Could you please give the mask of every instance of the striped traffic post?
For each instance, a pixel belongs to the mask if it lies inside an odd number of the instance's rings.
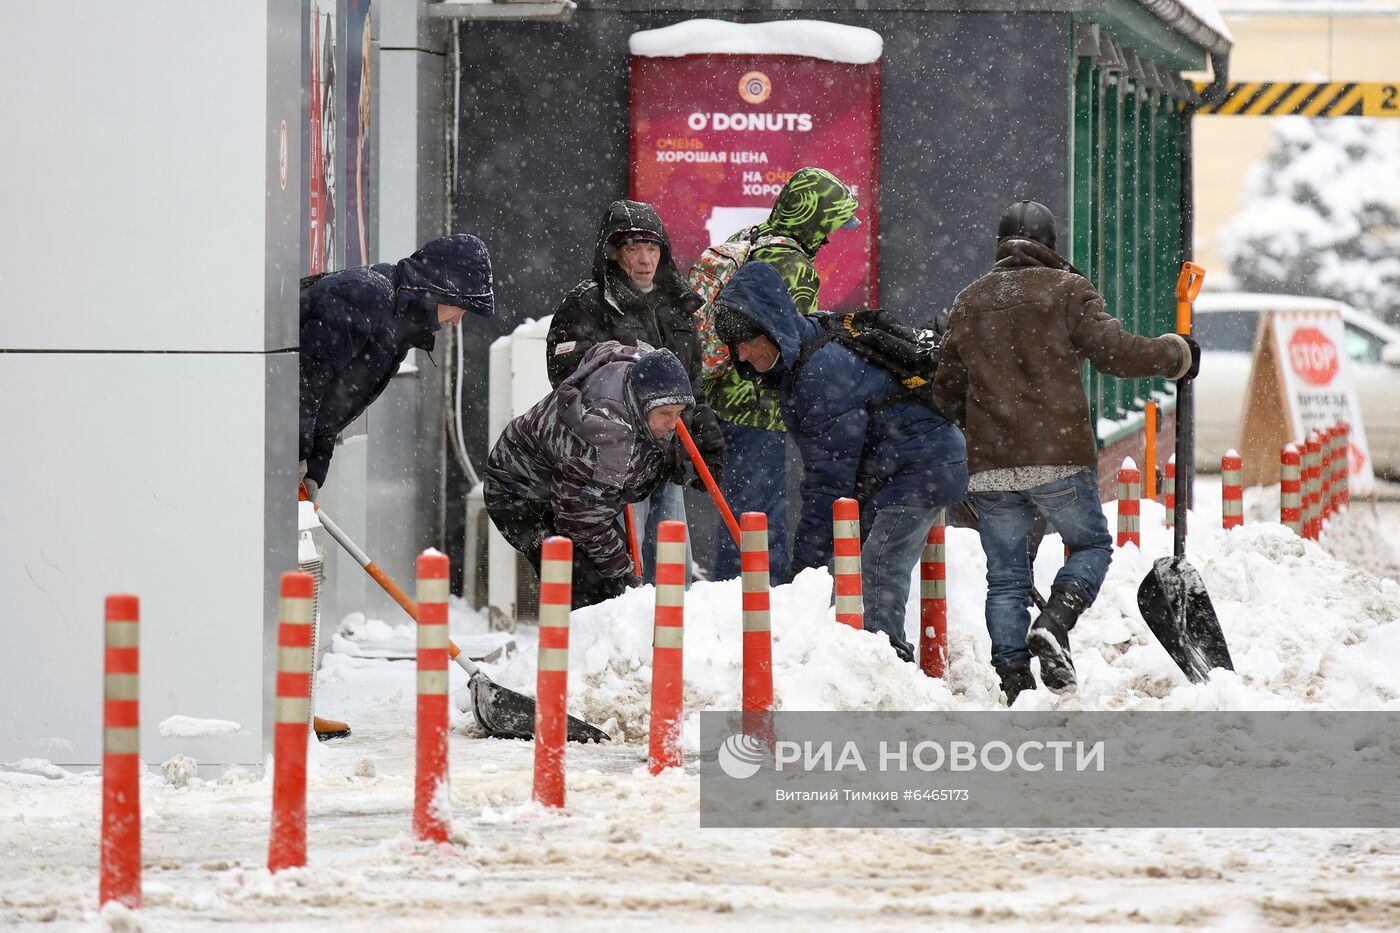
[[[946,519],[945,511],[940,509],[936,514],[935,520],[927,535],[920,566],[920,621],[919,666],[928,677],[940,678],[944,676],[947,660]]]
[[[1297,445],[1289,443],[1282,449],[1280,458],[1281,474],[1280,522],[1302,537],[1304,531],[1301,480],[1301,458]]]
[[[833,505],[833,546],[835,581],[835,608],[837,621],[863,630],[863,604],[861,568],[859,502],[850,498],[838,498]]]
[[[444,554],[430,549],[417,558],[417,732],[415,798],[412,824],[415,837],[421,841],[441,843],[448,841],[450,804],[448,767],[449,627],[448,597],[450,590],[450,559]]]
[[[1320,498],[1319,479],[1320,441],[1315,431],[1309,431],[1305,441],[1303,464],[1304,510],[1305,537],[1315,540],[1319,538],[1320,526],[1318,507]]]
[[[1340,467],[1341,483],[1340,506],[1345,507],[1349,505],[1350,481],[1350,466],[1351,462],[1350,453],[1350,423],[1344,420],[1339,423],[1340,435],[1340,442],[1342,453],[1342,463]]]
[[[1175,453],[1169,459],[1164,470],[1164,500],[1165,512],[1164,523],[1166,527],[1170,528],[1174,526],[1175,516],[1175,480],[1176,472]]]
[[[571,601],[573,544],[567,537],[553,536],[545,540],[542,545],[536,716],[535,721],[535,751],[532,799],[545,807],[563,808],[565,799],[564,755],[567,730],[567,683],[569,616]]]
[[[648,770],[653,776],[670,767],[681,767],[683,762],[680,737],[683,715],[683,628],[686,576],[686,523],[679,521],[662,521],[658,526],[657,545],[651,705]]]
[[[771,734],[771,712],[773,708],[772,650],[770,615],[770,559],[766,513],[745,511],[740,517],[743,633],[742,708],[745,734],[766,737]]]
[[[129,594],[115,594],[105,597],[104,713],[102,818],[99,905],[115,900],[132,909],[140,909],[142,869],[141,848],[139,732],[139,598]]]
[[[1328,515],[1335,514],[1340,508],[1341,491],[1343,480],[1343,472],[1346,467],[1346,456],[1343,447],[1341,423],[1337,422],[1328,428],[1331,452],[1330,457],[1331,467],[1330,474],[1331,478],[1328,511]]]
[[[1130,544],[1140,547],[1140,512],[1141,474],[1131,457],[1124,459],[1118,474],[1119,491],[1117,507],[1117,546],[1121,548]]]
[[[1332,427],[1328,426],[1319,430],[1320,451],[1319,456],[1320,467],[1319,480],[1319,508],[1318,513],[1319,527],[1330,517],[1332,510],[1332,486],[1334,466],[1333,460],[1334,442]]]
[[[281,578],[278,641],[278,663],[274,709],[274,780],[267,869],[274,873],[284,869],[304,867],[306,863],[306,768],[309,733],[314,623],[315,578],[311,573],[285,572]]]
[[[1221,459],[1222,482],[1222,527],[1226,530],[1243,525],[1243,471],[1242,458],[1235,449],[1230,449]]]

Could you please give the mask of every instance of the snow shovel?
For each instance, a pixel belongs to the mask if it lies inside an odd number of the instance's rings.
[[[1179,470],[1183,470],[1187,482],[1180,484],[1175,498],[1173,556],[1156,559],[1152,571],[1143,579],[1137,594],[1138,605],[1146,624],[1186,676],[1194,683],[1205,683],[1214,668],[1234,671],[1232,659],[1211,600],[1198,571],[1186,560],[1184,553],[1190,473],[1194,459],[1194,416],[1192,386],[1189,376],[1177,381],[1176,455]],[[1177,333],[1187,337],[1192,333],[1191,304],[1201,288],[1205,270],[1192,262],[1185,262],[1176,285],[1177,311]]]
[[[469,686],[473,712],[477,720],[490,735],[503,738],[531,739],[534,735],[535,700],[496,684],[449,639],[449,655],[469,676]],[[318,505],[314,507],[322,525],[336,542],[417,622],[417,605],[345,533]],[[571,741],[586,742],[601,742],[608,739],[607,733],[571,715],[568,719],[567,737]]]
[[[740,528],[706,464],[704,462],[685,424],[678,420],[676,424],[676,430],[682,444],[696,469],[712,499],[724,520],[737,546],[741,546]]]

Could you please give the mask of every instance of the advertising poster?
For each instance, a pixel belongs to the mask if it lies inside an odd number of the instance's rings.
[[[778,192],[793,173],[807,165],[827,169],[852,188],[860,203],[861,228],[836,233],[815,257],[821,281],[820,307],[835,309],[874,305],[877,301],[880,38],[870,30],[825,23],[706,24],[702,33],[694,22],[633,35],[631,46],[631,197],[654,204],[668,229],[678,264],[686,269],[706,247],[766,218]]]
[[[310,42],[308,53],[309,74],[308,145],[308,272],[313,274],[337,268],[337,206],[339,202],[335,171],[339,120],[336,96],[336,0],[310,0],[308,30]]]
[[[370,0],[346,0],[345,20],[346,84],[345,126],[346,204],[342,225],[345,245],[344,267],[370,265],[374,233],[371,184],[371,162],[372,148],[370,135],[373,124],[373,64]]]

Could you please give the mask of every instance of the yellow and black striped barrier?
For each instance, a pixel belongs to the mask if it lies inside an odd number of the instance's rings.
[[[1223,99],[1213,104],[1202,104],[1196,109],[1197,114],[1231,116],[1272,116],[1295,115],[1311,117],[1340,117],[1347,116],[1400,117],[1400,84],[1356,82],[1231,82]],[[1208,84],[1201,82],[1196,84],[1198,92],[1204,92]]]

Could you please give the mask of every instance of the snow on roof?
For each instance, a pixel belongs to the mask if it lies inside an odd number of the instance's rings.
[[[731,54],[798,55],[852,64],[868,64],[878,60],[883,52],[883,40],[879,33],[865,28],[812,20],[791,20],[757,23],[735,23],[709,19],[694,19],[657,29],[634,32],[628,43],[631,54],[646,57],[675,57],[697,54]]]
[[[1233,41],[1232,35],[1214,0],[1177,0],[1177,2],[1199,21],[1229,41]]]

